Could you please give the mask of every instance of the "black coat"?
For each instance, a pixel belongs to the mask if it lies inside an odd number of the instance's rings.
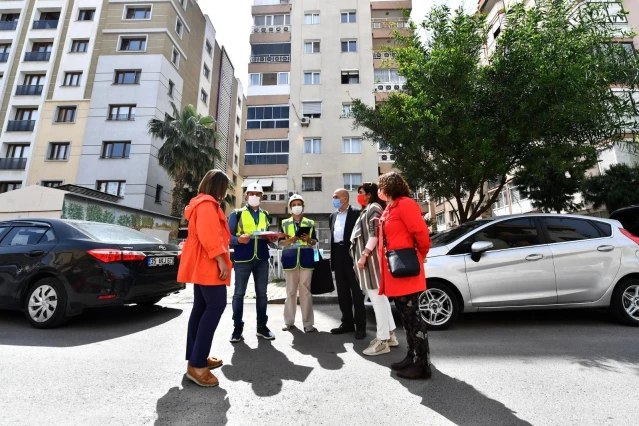
[[[347,212],[347,216],[345,225],[344,236],[344,240],[346,251],[347,253],[350,249],[351,243],[351,236],[355,225],[360,214],[360,210],[349,205]],[[336,220],[337,212],[333,212],[330,216],[329,225],[330,223],[331,241],[331,264],[334,265],[334,261],[335,257],[333,255],[335,252],[334,229],[335,222]],[[349,254],[350,261],[353,262],[351,257]]]

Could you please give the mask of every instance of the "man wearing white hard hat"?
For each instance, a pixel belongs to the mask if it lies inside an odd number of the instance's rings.
[[[304,200],[302,196],[295,194],[289,199],[289,209],[291,213],[291,217],[281,222],[281,232],[288,235],[288,238],[280,241],[280,246],[283,247],[281,262],[286,275],[286,285],[287,293],[284,311],[284,331],[288,331],[294,326],[298,295],[302,314],[303,327],[305,332],[314,332],[318,330],[314,327],[314,317],[312,303],[311,282],[314,266],[314,247],[317,241],[314,221],[303,217],[304,207]]]
[[[256,183],[248,184],[245,197],[247,205],[240,209],[233,211],[229,218],[229,226],[231,233],[231,245],[234,251],[235,289],[232,302],[234,329],[230,341],[234,343],[243,340],[243,303],[249,279],[252,273],[255,284],[257,320],[257,336],[269,340],[274,339],[274,335],[267,327],[268,317],[266,313],[267,307],[267,291],[269,267],[269,250],[268,243],[277,241],[277,237],[267,239],[259,238],[253,234],[257,232],[267,231],[270,224],[269,213],[260,208],[263,192],[262,187]]]

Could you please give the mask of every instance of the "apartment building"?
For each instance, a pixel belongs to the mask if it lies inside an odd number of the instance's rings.
[[[300,193],[306,200],[306,212],[324,222],[333,210],[331,198],[334,190],[343,187],[350,191],[353,201],[358,184],[367,181],[376,181],[380,173],[392,169],[392,158],[384,148],[363,140],[360,131],[354,130],[350,111],[352,100],[358,98],[370,105],[384,101],[389,92],[402,89],[404,80],[398,74],[391,55],[383,48],[393,43],[393,30],[408,31],[404,12],[413,9],[410,1],[332,0],[254,0],[252,11],[254,23],[250,39],[251,45],[245,138],[240,170],[246,184],[257,181],[265,188],[264,206],[274,217],[288,215],[287,200],[294,193]]]
[[[234,69],[225,51],[216,43],[214,26],[194,0],[155,0],[151,2],[114,0],[14,0],[0,2],[0,160],[0,193],[34,184],[55,187],[68,184],[104,192],[117,197],[122,205],[167,214],[170,208],[172,181],[158,163],[157,153],[163,142],[148,135],[147,124],[151,118],[161,119],[172,112],[171,102],[179,108],[192,103],[200,114],[211,115],[217,119],[219,137],[215,144],[223,155],[220,166],[233,172],[233,140],[238,112],[238,83],[233,74]]]

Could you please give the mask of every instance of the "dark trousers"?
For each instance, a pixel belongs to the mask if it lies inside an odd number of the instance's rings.
[[[194,284],[194,299],[193,308],[189,319],[186,352],[186,359],[192,367],[199,368],[203,368],[207,366],[207,359],[210,353],[213,337],[227,303],[227,285],[219,285],[207,286]]]
[[[427,326],[420,316],[419,311],[419,297],[421,292],[411,294],[394,298],[397,309],[399,311],[406,336],[409,352],[414,358],[414,362],[427,368],[430,368],[430,356],[427,330]]]
[[[355,325],[359,329],[365,329],[366,323],[366,314],[364,302],[365,297],[357,280],[353,267],[353,260],[347,246],[334,244],[332,247],[331,257],[333,262],[339,306],[342,314],[341,323],[346,326],[351,326]]]

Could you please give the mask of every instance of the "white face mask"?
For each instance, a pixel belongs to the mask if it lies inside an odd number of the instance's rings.
[[[259,206],[261,201],[261,197],[253,195],[248,197],[248,204],[252,207],[257,207]]]
[[[302,214],[303,210],[303,207],[301,206],[294,206],[296,207],[292,207],[291,210],[293,214],[294,215],[298,215]]]

